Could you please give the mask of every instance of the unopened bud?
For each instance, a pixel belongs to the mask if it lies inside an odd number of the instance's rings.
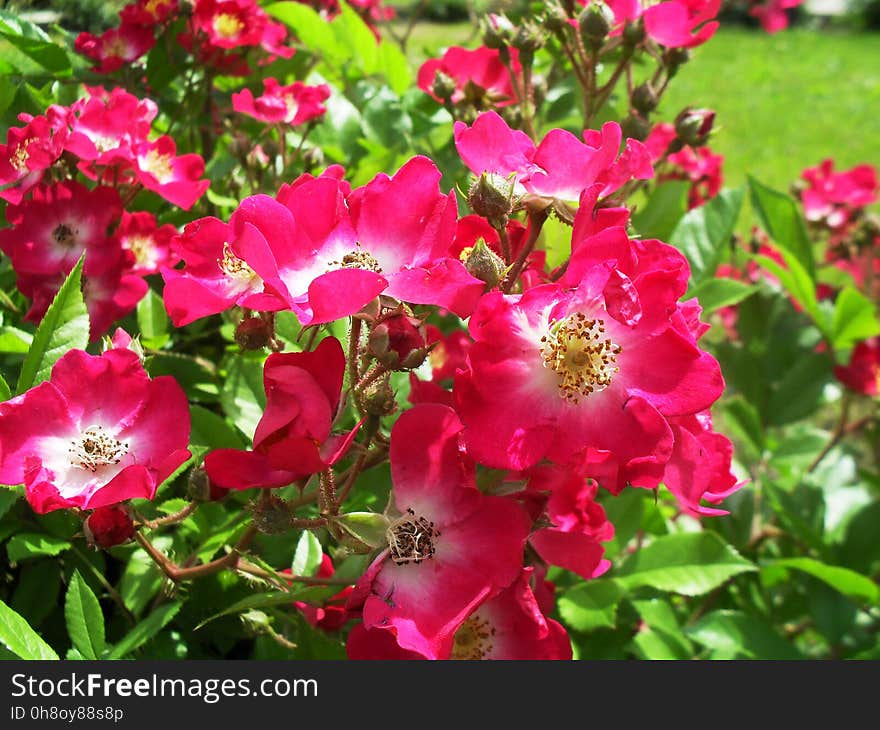
[[[622,32],[623,42],[625,47],[632,49],[639,45],[644,39],[646,34],[644,25],[644,21],[641,17],[633,21],[627,22]]]
[[[613,27],[614,19],[614,13],[608,5],[600,0],[597,0],[585,8],[578,17],[578,25],[585,42],[594,48],[599,48]]]
[[[563,33],[569,26],[569,17],[564,8],[556,4],[550,4],[546,11],[544,18],[544,27],[551,32],[556,33]]]
[[[663,55],[663,62],[666,67],[670,77],[674,76],[680,67],[686,63],[690,58],[690,51],[686,48],[668,48]]]
[[[467,271],[476,278],[485,282],[488,289],[492,289],[499,285],[506,275],[507,267],[503,259],[487,246],[483,238],[479,238],[473,247],[467,248],[462,251],[461,258]]]
[[[675,129],[678,139],[685,144],[694,147],[698,147],[705,144],[712,130],[715,116],[715,112],[708,109],[695,109],[687,106],[678,116],[675,121]]]
[[[132,518],[127,508],[121,505],[113,505],[97,508],[86,517],[82,527],[88,544],[92,547],[105,549],[128,542],[133,538],[135,530]]]
[[[545,40],[545,33],[539,26],[530,21],[524,21],[517,29],[515,34],[510,44],[522,54],[529,56],[533,56],[535,51],[543,47]]]
[[[658,98],[655,90],[649,79],[635,88],[632,93],[631,98],[632,107],[639,112],[646,115],[655,109],[658,104]]]
[[[355,391],[355,396],[361,411],[368,415],[382,417],[393,414],[398,407],[390,383],[390,373],[387,373],[374,381]]]
[[[445,101],[451,99],[456,90],[456,83],[454,79],[438,69],[435,75],[432,85],[432,92],[436,97]]]
[[[483,173],[473,184],[468,193],[468,202],[473,212],[485,218],[494,226],[503,225],[506,221],[513,208],[513,183],[498,175]]]
[[[638,113],[631,113],[622,121],[621,126],[622,133],[625,138],[628,137],[640,141],[644,141],[650,133],[651,129],[651,125],[648,119]]]
[[[406,314],[401,310],[385,316],[376,323],[371,330],[368,342],[369,352],[388,370],[407,370],[420,366],[429,352],[426,342],[426,329],[421,321]]]
[[[254,526],[261,532],[268,534],[279,534],[290,530],[291,516],[290,508],[287,502],[271,493],[268,497],[261,497],[258,501],[250,503],[249,508]]]
[[[309,169],[323,166],[325,159],[323,149],[317,146],[307,148],[302,154],[302,157],[308,170]]]
[[[243,318],[236,328],[234,336],[235,340],[242,350],[247,351],[259,350],[272,344],[274,337],[274,323],[271,318],[264,318],[259,316]]]
[[[190,500],[197,502],[219,501],[228,496],[229,490],[219,487],[212,481],[208,475],[204,465],[199,465],[190,470],[187,480],[187,494]]]
[[[486,18],[483,29],[483,43],[487,48],[500,50],[507,47],[512,40],[515,29],[513,24],[506,16],[490,13]]]

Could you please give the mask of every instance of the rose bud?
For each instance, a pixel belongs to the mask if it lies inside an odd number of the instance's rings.
[[[375,417],[383,417],[391,415],[397,410],[397,405],[394,392],[390,384],[390,372],[385,374],[362,388],[355,391],[355,396],[360,410],[367,415]]]
[[[446,101],[450,100],[456,90],[456,84],[455,79],[437,69],[431,88],[432,92],[440,99]]]
[[[261,532],[265,534],[281,534],[291,529],[291,513],[289,504],[283,499],[272,494],[262,496],[259,500],[249,504],[248,508],[251,514],[254,526]]]
[[[498,175],[483,173],[472,185],[468,192],[468,203],[474,213],[487,219],[495,228],[504,224],[513,207],[512,199],[513,195],[513,186],[509,181]]]
[[[132,519],[127,509],[120,505],[109,505],[111,506],[100,507],[91,512],[83,523],[83,530],[88,543],[91,547],[107,549],[111,547],[129,542],[134,537],[135,529]]]
[[[221,487],[215,484],[208,475],[203,464],[192,469],[188,475],[187,486],[187,495],[192,501],[199,502],[219,501],[225,498],[229,494],[229,490]]]
[[[631,113],[622,121],[621,126],[623,136],[640,141],[646,140],[651,130],[651,124],[645,117],[638,113]]]
[[[631,100],[633,108],[642,113],[647,114],[655,109],[658,104],[658,98],[655,90],[650,81],[646,81],[634,89],[632,93]]]
[[[507,266],[502,258],[487,246],[483,238],[479,238],[473,247],[468,247],[462,250],[460,257],[469,273],[473,276],[485,282],[488,289],[493,289],[503,280],[507,272]]]
[[[487,48],[499,50],[504,49],[509,44],[514,32],[514,27],[512,23],[506,16],[490,13],[487,18],[483,31],[483,43]]]
[[[645,37],[645,31],[644,20],[640,17],[634,21],[626,23],[622,35],[625,48],[633,49],[641,43]]]
[[[273,344],[274,336],[274,321],[258,316],[243,318],[236,328],[234,336],[235,340],[243,351],[260,350]]]
[[[586,43],[595,48],[600,47],[611,30],[614,22],[614,14],[611,8],[605,3],[600,0],[589,5],[581,12],[578,18],[578,25]]]
[[[695,109],[687,106],[678,116],[675,121],[675,129],[678,139],[683,143],[697,148],[705,144],[712,130],[715,116],[715,111],[707,109]]]
[[[402,309],[393,312],[376,323],[370,333],[368,344],[369,351],[380,363],[390,370],[407,370],[417,367],[424,361],[429,349],[425,341],[426,329],[421,321],[404,313]]]

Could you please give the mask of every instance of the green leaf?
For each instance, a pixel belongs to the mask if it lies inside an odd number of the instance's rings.
[[[815,282],[815,263],[812,249],[805,223],[797,204],[792,197],[767,187],[749,175],[748,179],[752,206],[762,227],[776,244],[796,258],[811,281]]]
[[[58,660],[59,658],[55,651],[35,632],[24,618],[10,608],[7,604],[0,600],[0,644],[19,658],[27,660]]]
[[[97,598],[82,578],[77,570],[73,572],[67,592],[64,611],[68,633],[75,648],[87,659],[99,659],[104,652],[105,640],[104,618]]]
[[[119,593],[124,603],[135,616],[140,615],[161,588],[164,580],[163,575],[155,563],[143,549],[136,549],[128,557],[119,586]],[[157,549],[164,552],[171,547],[171,539],[164,535],[154,539],[154,544]]]
[[[597,579],[577,584],[559,598],[559,612],[566,624],[577,631],[590,631],[598,628],[615,626],[617,606],[625,592],[623,588],[618,582],[608,579]]]
[[[805,659],[804,655],[769,626],[758,619],[742,612],[725,610],[711,613],[704,616],[692,626],[686,627],[685,632],[691,639],[708,648],[720,652],[729,658],[771,659],[782,660]]]
[[[89,318],[81,290],[81,279],[84,257],[82,256],[61,287],[35,333],[31,347],[23,363],[16,389],[19,394],[48,379],[53,365],[70,349],[84,349],[89,343]]]
[[[182,603],[178,601],[162,605],[141,621],[118,642],[107,655],[107,659],[120,659],[130,654],[156,635],[171,621],[181,608]]]
[[[27,352],[31,345],[33,339],[31,334],[11,326],[4,326],[0,328],[0,352],[14,354],[23,354]]]
[[[146,346],[152,349],[160,349],[168,339],[169,318],[166,312],[163,300],[154,290],[150,289],[147,294],[137,305],[137,318],[140,331]]]
[[[880,598],[880,588],[868,577],[844,567],[828,565],[815,559],[804,557],[775,560],[762,565],[762,570],[783,568],[796,570],[804,572],[822,581],[834,589],[859,603],[865,603],[876,604]]]
[[[71,66],[71,61],[64,48],[52,41],[46,33],[35,24],[9,12],[0,11],[0,35],[27,56],[45,69],[58,75],[65,76],[70,74]]]
[[[227,448],[242,449],[247,446],[236,431],[220,416],[198,405],[190,405],[191,427],[190,444],[213,448]]]
[[[61,566],[57,560],[47,559],[30,561],[22,565],[17,577],[10,605],[14,610],[27,617],[32,626],[37,627],[53,612],[58,605],[57,599],[61,588]]]
[[[880,333],[880,323],[877,318],[873,302],[853,287],[845,287],[836,298],[831,327],[831,336],[833,347],[837,350],[845,350],[851,348],[858,342]]]
[[[12,394],[8,384],[0,373],[0,402],[8,400]]]
[[[639,631],[633,639],[633,644],[638,655],[641,659],[658,660],[684,660],[693,658],[693,651],[689,649],[689,644],[680,636],[657,629],[646,628]]]
[[[10,562],[18,562],[22,560],[46,555],[51,556],[57,555],[70,547],[69,540],[38,533],[20,533],[10,539],[7,545],[7,554]]]
[[[745,195],[744,188],[722,190],[717,196],[706,203],[687,212],[676,225],[668,240],[685,254],[690,264],[693,287],[713,276],[728,247],[740,213]]]
[[[633,224],[642,237],[658,238],[664,240],[668,240],[687,209],[687,197],[690,186],[688,181],[671,180],[661,184],[653,191],[647,203],[641,210],[637,210],[633,216]]]
[[[292,605],[296,601],[315,599],[328,596],[337,591],[339,587],[313,586],[295,586],[290,592],[280,591],[264,593],[250,596],[236,602],[227,608],[203,621],[196,626],[195,631],[218,618],[228,615],[244,612],[250,610],[282,605]]]
[[[370,548],[379,548],[386,544],[386,533],[390,522],[383,514],[372,512],[352,512],[331,518],[333,522],[354,538]]]
[[[815,283],[794,255],[781,249],[780,253],[786,265],[781,264],[766,256],[758,254],[752,256],[761,266],[775,276],[786,291],[800,304],[823,334],[827,332],[827,326],[823,315],[818,305]]]
[[[627,589],[645,586],[689,596],[703,595],[736,575],[757,569],[755,565],[738,554],[734,548],[727,544],[716,534],[709,532],[672,534],[658,538],[642,549],[633,554],[621,566],[614,577],[620,585]]]
[[[346,48],[338,41],[331,24],[324,19],[312,8],[297,2],[279,2],[269,5],[265,8],[266,12],[291,28],[306,50],[322,57],[326,65],[332,68],[339,68],[347,59],[349,54]]]
[[[320,566],[323,555],[323,550],[321,544],[313,533],[308,530],[304,530],[301,534],[296,546],[291,566],[292,575],[309,577],[314,576]]]
[[[251,439],[262,416],[266,401],[263,385],[263,362],[235,356],[231,361],[220,395],[221,404],[225,412],[238,428]]]
[[[832,374],[832,362],[827,353],[808,352],[784,373],[783,377],[773,384],[768,404],[768,421],[770,425],[783,425],[800,419],[814,413],[822,394],[825,383],[829,381]]]
[[[757,289],[754,285],[728,278],[712,278],[704,281],[689,292],[688,296],[697,298],[703,310],[704,314],[708,314],[720,308],[737,304],[752,294]]]
[[[765,448],[765,436],[759,413],[751,403],[741,396],[737,395],[730,398],[724,403],[724,413],[729,426],[740,440],[746,442],[753,450],[753,458],[757,461],[762,455]]]

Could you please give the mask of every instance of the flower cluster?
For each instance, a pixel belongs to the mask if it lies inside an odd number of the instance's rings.
[[[271,20],[255,0],[194,0],[190,11],[184,14],[177,0],[137,0],[124,6],[120,12],[120,26],[105,31],[100,37],[84,31],[77,37],[75,46],[77,51],[96,62],[93,70],[99,73],[110,73],[133,63],[148,53],[156,43],[158,36],[173,27],[179,16],[185,15],[184,29],[177,34],[177,42],[198,59],[199,63],[222,70],[226,74],[246,75],[248,71],[247,54],[250,49],[260,48],[266,58],[290,58],[296,50],[285,45],[287,32],[284,26]]]
[[[9,129],[6,146],[0,147],[0,168],[6,171],[2,179],[9,185],[0,194],[8,202],[5,217],[11,227],[0,230],[0,249],[11,259],[19,289],[32,303],[26,319],[39,323],[66,276],[85,253],[84,292],[90,316],[92,340],[97,340],[114,322],[130,312],[148,290],[143,277],[158,273],[160,267],[176,263],[168,244],[176,230],[170,225],[160,225],[152,213],[125,210],[138,192],[145,188],[180,208],[189,209],[208,187],[202,158],[195,154],[177,155],[175,141],[166,134],[150,139],[156,105],[119,89],[88,88],[88,94],[68,107],[51,106],[43,117],[21,116],[26,125]],[[77,176],[94,186],[87,187]]]

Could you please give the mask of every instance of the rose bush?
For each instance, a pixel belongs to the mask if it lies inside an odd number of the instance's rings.
[[[752,241],[738,228],[746,190],[723,188],[723,157],[710,149],[716,112],[690,105],[668,120],[657,111],[667,87],[717,31],[720,2],[550,2],[536,10],[483,17],[482,46],[449,48],[415,68],[391,38],[392,10],[381,2],[136,1],[122,8],[118,27],[66,41],[8,13],[0,15],[4,38],[22,57],[0,153],[2,329],[0,343],[0,520],[9,576],[0,597],[42,634],[35,645],[68,658],[164,657],[509,659],[876,656],[877,552],[869,538],[877,517],[878,274],[877,172],[869,163],[836,172],[832,159],[804,171],[793,198],[751,179]],[[85,622],[67,624],[53,597],[73,585],[95,597]],[[751,9],[771,31],[781,27],[785,5]],[[70,82],[38,86],[38,73]]]

